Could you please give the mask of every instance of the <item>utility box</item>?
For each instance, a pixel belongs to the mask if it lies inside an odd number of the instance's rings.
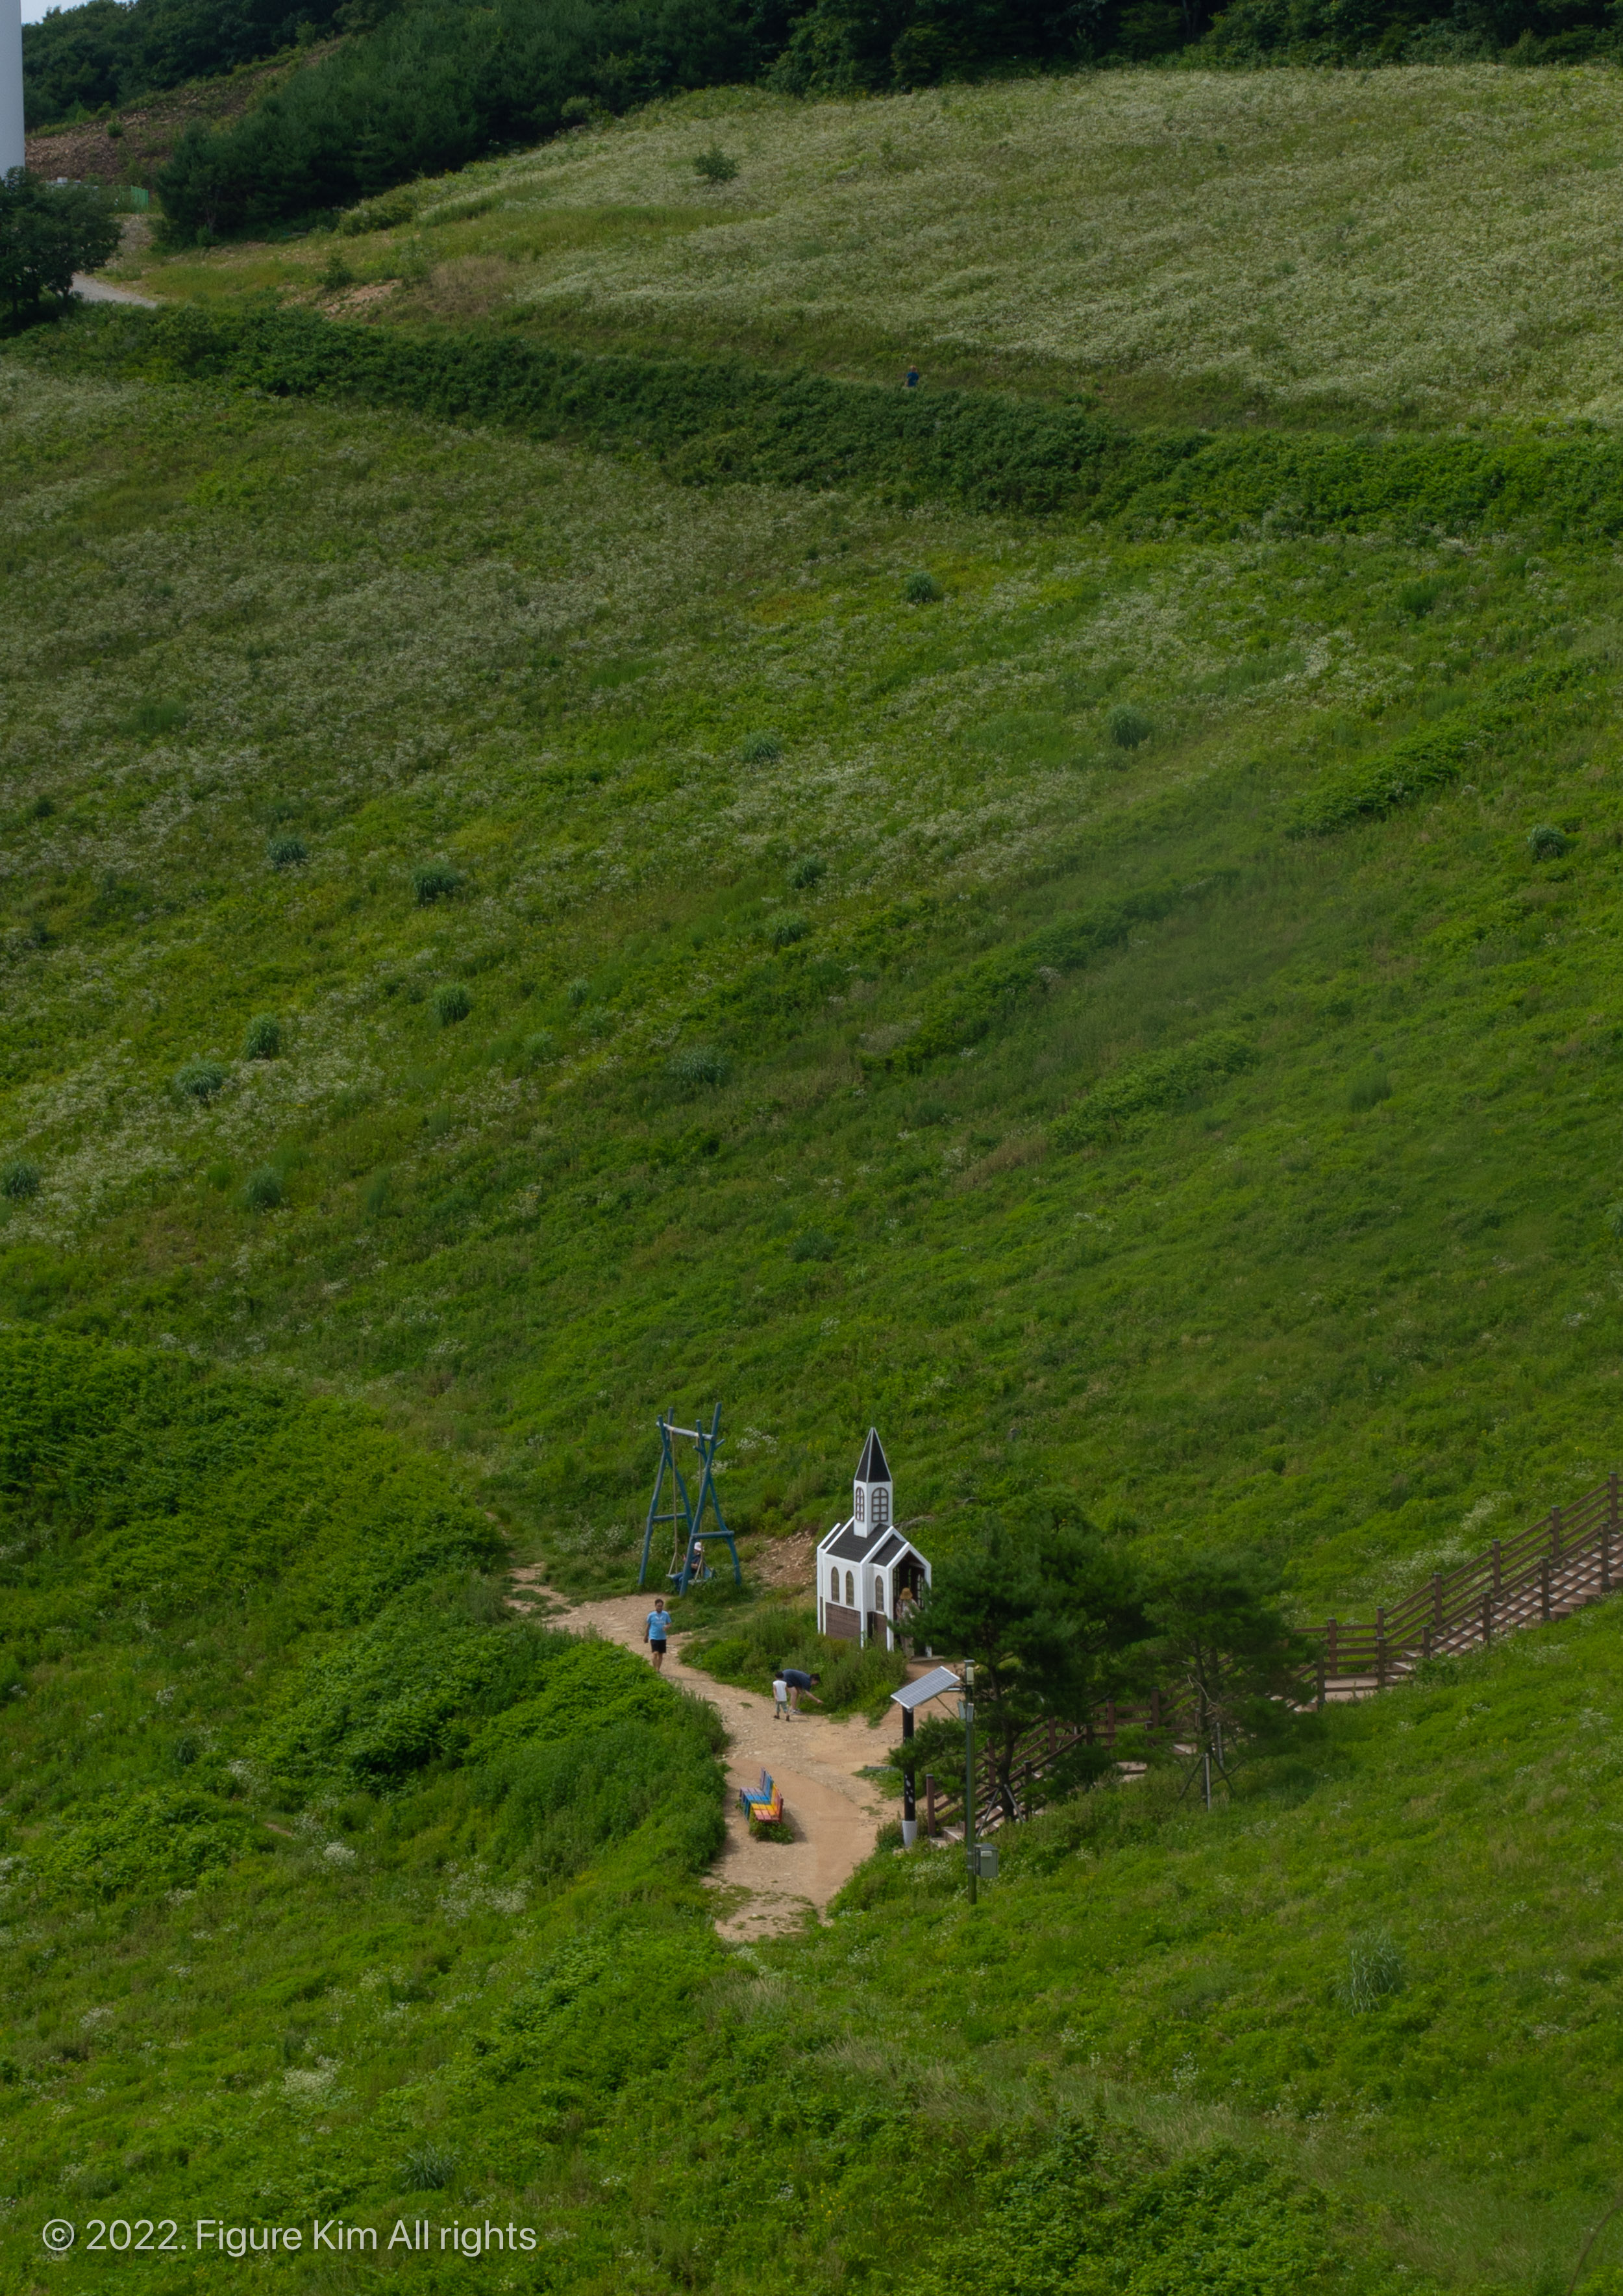
[[[989,1880],[996,1877],[998,1867],[998,1850],[993,1844],[975,1844],[969,1854],[971,1870],[981,1879]]]

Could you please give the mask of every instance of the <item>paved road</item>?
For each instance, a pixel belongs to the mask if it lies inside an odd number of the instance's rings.
[[[858,1775],[865,1767],[880,1764],[889,1743],[900,1736],[900,1711],[890,1710],[883,1725],[871,1726],[861,1717],[836,1721],[805,1712],[790,1723],[775,1720],[772,1699],[728,1685],[682,1663],[676,1643],[664,1666],[665,1677],[707,1699],[721,1715],[728,1733],[729,1802],[726,1844],[707,1880],[723,1897],[717,1924],[720,1935],[736,1940],[799,1929],[810,1913],[819,1916],[857,1866],[873,1849],[878,1825],[885,1815],[899,1815],[899,1804],[883,1802],[875,1782]],[[578,1632],[591,1629],[638,1652],[652,1595],[641,1595],[570,1606],[549,1621]],[[764,1767],[780,1785],[795,1838],[789,1845],[753,1840],[735,1797],[741,1786],[755,1786]],[[515,1599],[547,1593],[538,1570],[514,1573]]]
[[[124,303],[151,308],[160,308],[158,299],[86,274],[74,274],[72,283],[73,292],[83,301]]]

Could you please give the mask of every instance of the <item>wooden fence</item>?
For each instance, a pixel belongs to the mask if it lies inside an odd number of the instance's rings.
[[[1553,1508],[1531,1528],[1447,1572],[1439,1572],[1368,1624],[1326,1620],[1315,1660],[1300,1677],[1303,1704],[1342,1702],[1379,1692],[1405,1679],[1422,1659],[1485,1647],[1500,1636],[1560,1618],[1611,1593],[1623,1578],[1623,1524],[1619,1510],[1619,1474],[1614,1470],[1603,1484],[1571,1505]],[[1029,1810],[1032,1787],[1079,1740],[1113,1749],[1123,1729],[1176,1735],[1184,1710],[1176,1701],[1153,1691],[1146,1705],[1109,1703],[1097,1709],[1083,1726],[1042,1723],[1017,1741],[1010,1783],[1018,1808]],[[925,1832],[961,1833],[965,1788],[961,1776],[947,1782],[924,1779]],[[1002,1824],[995,1757],[988,1750],[977,1759],[975,1785],[976,1830],[981,1835]]]

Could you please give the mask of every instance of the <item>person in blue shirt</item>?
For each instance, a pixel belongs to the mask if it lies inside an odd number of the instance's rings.
[[[656,1671],[661,1671],[666,1653],[670,1619],[662,1597],[657,1596],[653,1611],[649,1614],[643,1638],[650,1647],[652,1662]]]
[[[906,372],[904,388],[910,391],[917,390],[920,381],[920,373],[916,366],[910,364]]]
[[[782,1667],[777,1670],[778,1676],[786,1685],[789,1692],[790,1711],[786,1718],[794,1718],[800,1710],[802,1694],[812,1693],[820,1683],[820,1675],[788,1667]]]

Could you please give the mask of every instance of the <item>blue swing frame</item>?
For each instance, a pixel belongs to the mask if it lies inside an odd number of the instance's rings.
[[[661,1439],[661,1456],[647,1518],[638,1582],[639,1590],[645,1586],[654,1530],[658,1522],[683,1526],[681,1570],[667,1573],[677,1596],[686,1594],[693,1580],[694,1551],[715,1540],[725,1544],[732,1558],[735,1582],[742,1587],[742,1570],[733,1534],[724,1519],[714,1481],[715,1459],[721,1441],[721,1405],[717,1402],[709,1432],[701,1426],[691,1430],[676,1424],[673,1412],[660,1414],[657,1421]],[[691,1499],[675,1453],[673,1438],[695,1441],[701,1468],[696,1505]],[[672,1479],[671,1507],[661,1513],[660,1505],[668,1469]],[[707,1507],[713,1515],[716,1528],[708,1530],[703,1527]]]

